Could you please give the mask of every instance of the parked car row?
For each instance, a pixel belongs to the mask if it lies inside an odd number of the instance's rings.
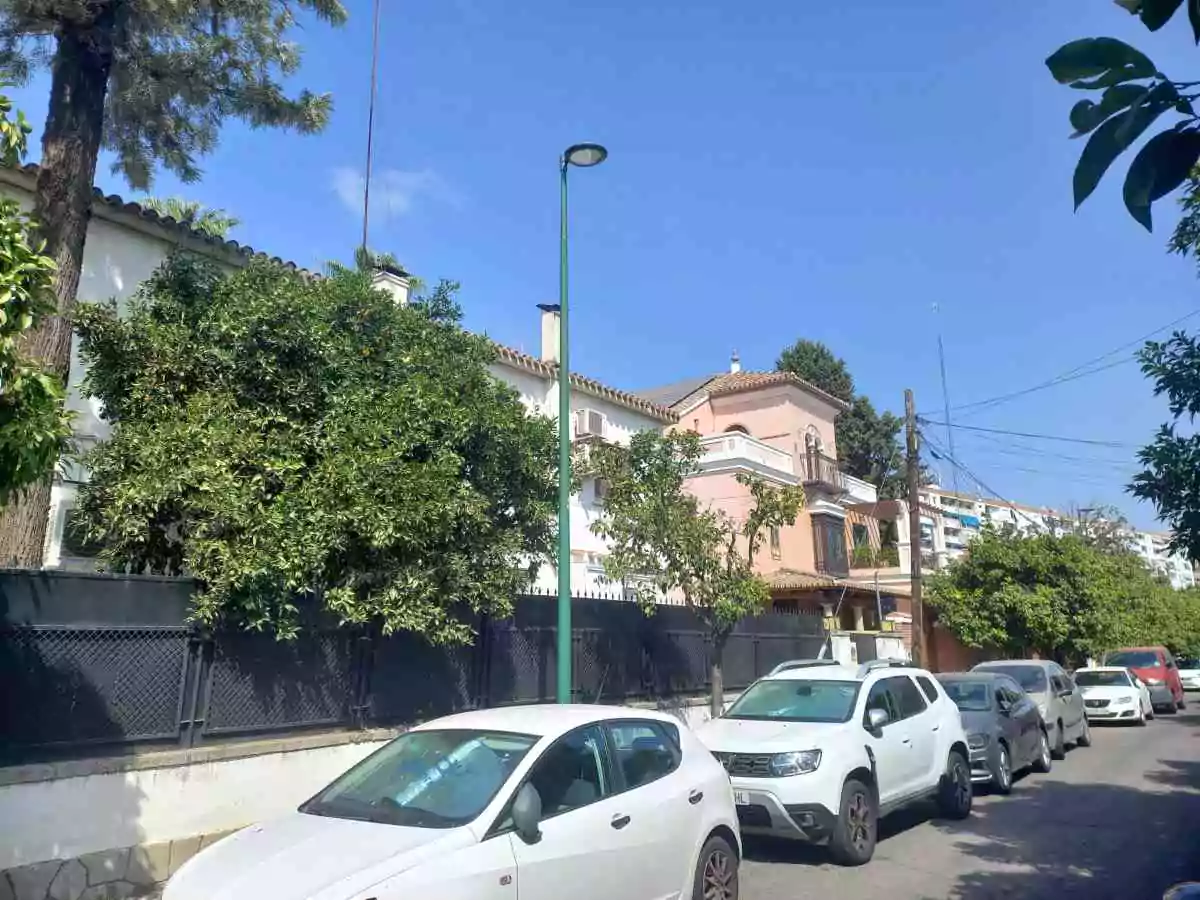
[[[511,707],[467,712],[418,725],[365,759],[289,815],[245,829],[207,848],[181,867],[166,887],[163,900],[215,900],[268,895],[275,900],[398,900],[420,894],[446,900],[552,900],[568,885],[575,900],[737,899],[743,834],[766,834],[827,845],[834,860],[847,866],[867,863],[874,852],[880,817],[909,804],[932,799],[943,817],[969,817],[976,783],[1007,793],[1020,769],[1047,772],[1069,743],[1086,747],[1091,741],[1089,717],[1143,721],[1153,712],[1155,688],[1169,684],[1167,656],[1160,685],[1152,682],[1143,658],[1111,654],[1108,665],[1076,671],[1076,681],[1051,660],[985,662],[970,672],[935,675],[902,662],[880,660],[853,667],[823,659],[785,662],[746,689],[722,715],[691,731],[668,714],[634,708],[572,705]]]

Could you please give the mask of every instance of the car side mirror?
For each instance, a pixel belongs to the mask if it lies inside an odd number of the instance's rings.
[[[998,704],[999,713],[1003,716],[1007,717],[1011,715],[1012,709],[1012,704],[1005,702]]]
[[[889,722],[889,718],[888,714],[885,710],[877,708],[871,708],[867,714],[867,720],[870,731],[878,731]]]
[[[539,842],[541,835],[539,825],[542,814],[542,803],[539,793],[533,785],[527,782],[518,791],[511,808],[511,816],[515,832],[526,844],[533,844]]]

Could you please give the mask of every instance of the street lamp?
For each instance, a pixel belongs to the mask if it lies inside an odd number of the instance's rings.
[[[559,703],[569,703],[571,698],[572,633],[571,628],[570,525],[571,461],[571,415],[568,345],[568,208],[567,175],[569,165],[585,168],[600,164],[607,158],[607,149],[596,143],[579,143],[566,148],[560,160],[560,270],[559,303],[560,312],[558,384],[559,392],[558,432],[559,436],[558,535],[557,562],[558,584],[557,623],[557,661],[556,698]]]

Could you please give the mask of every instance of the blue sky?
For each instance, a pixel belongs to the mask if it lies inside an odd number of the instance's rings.
[[[1195,78],[1200,62],[1182,21],[1153,36],[1107,0],[1067,3],[860,0],[857,4],[616,0],[608,4],[483,0],[384,0],[371,245],[393,252],[425,279],[459,279],[468,326],[536,352],[538,303],[555,299],[557,287],[557,155],[572,141],[601,140],[612,154],[603,167],[574,173],[572,184],[572,349],[574,368],[623,388],[650,386],[725,367],[736,348],[746,368],[771,369],[779,349],[799,336],[824,341],[847,360],[860,390],[882,407],[900,411],[904,387],[914,388],[922,412],[941,409],[936,333],[943,333],[952,404],[964,404],[1040,383],[1199,307],[1195,266],[1163,252],[1174,212],[1160,203],[1157,232],[1147,236],[1119,202],[1123,162],[1077,215],[1071,211],[1070,178],[1081,143],[1068,141],[1067,111],[1077,95],[1049,79],[1042,60],[1075,36],[1110,35],[1130,39],[1176,78]],[[307,55],[298,83],[335,94],[332,126],[315,138],[228,126],[199,183],[183,187],[164,174],[154,190],[223,208],[244,220],[234,237],[309,267],[349,255],[361,228],[352,197],[363,167],[370,46],[370,5],[353,0],[349,25],[335,32],[313,22],[297,35]],[[1151,526],[1154,513],[1124,495],[1134,451],[1167,415],[1131,362],[961,419],[964,424],[1121,442],[1129,450],[958,433],[957,454],[991,489],[1012,500],[1049,505],[1116,503],[1137,523]],[[46,83],[41,77],[15,96],[37,126],[45,114]],[[133,197],[133,192],[105,170],[97,176],[102,188]]]

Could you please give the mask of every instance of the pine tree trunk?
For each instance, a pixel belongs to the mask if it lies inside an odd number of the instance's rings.
[[[45,253],[56,261],[55,289],[57,298],[56,314],[45,318],[23,343],[30,356],[43,360],[53,372],[69,385],[72,329],[70,319],[80,278],[96,168],[101,142],[105,99],[113,58],[113,40],[117,3],[105,4],[91,23],[62,25],[57,34],[57,48],[52,67],[51,96],[42,145],[42,157],[36,184],[34,215],[45,243]],[[44,480],[31,486],[0,512],[0,562],[32,567],[41,565],[48,520],[51,472]]]

